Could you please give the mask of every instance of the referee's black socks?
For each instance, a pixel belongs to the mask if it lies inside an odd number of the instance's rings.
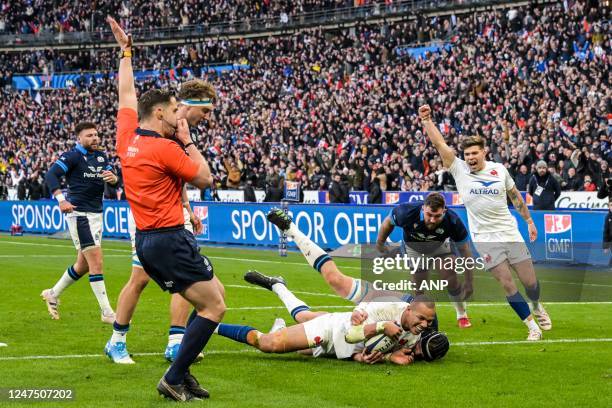
[[[196,316],[186,329],[180,348],[180,350],[176,359],[167,372],[165,376],[167,383],[174,385],[182,384],[189,367],[206,345],[219,323],[200,316]]]

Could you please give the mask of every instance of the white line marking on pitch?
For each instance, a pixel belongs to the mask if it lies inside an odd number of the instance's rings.
[[[585,343],[608,342],[612,342],[612,338],[597,338],[569,339],[548,339],[537,341],[518,340],[500,341],[476,342],[463,342],[451,343],[451,345],[456,347],[477,346],[506,345],[519,345],[528,344],[533,345],[563,343]],[[92,358],[101,358],[106,357],[102,354],[72,354],[70,355],[50,355],[22,356],[0,357],[0,361],[16,361],[27,360],[56,359],[69,359]],[[211,350],[205,351],[205,355],[221,355],[251,353],[257,352],[257,349],[243,349],[239,350]],[[150,352],[146,353],[133,353],[134,356],[160,356],[164,353],[157,353]]]
[[[264,263],[288,265],[292,265],[311,268],[309,265],[303,262],[298,262],[280,261],[256,259],[215,256],[207,256],[211,259],[225,260],[242,262],[257,263]],[[600,287],[612,287],[612,285],[591,283],[569,282],[545,280],[540,280],[540,282],[555,284],[561,284]],[[44,246],[55,247],[73,248],[72,246],[66,245],[58,245],[39,243],[17,242],[2,240],[0,240],[0,243],[4,243],[16,245]],[[117,249],[107,248],[102,251],[110,251],[127,253],[131,254],[131,250]],[[478,275],[474,278],[479,279],[495,280],[495,277]],[[361,267],[353,266],[342,266],[342,269],[352,269],[361,270]]]

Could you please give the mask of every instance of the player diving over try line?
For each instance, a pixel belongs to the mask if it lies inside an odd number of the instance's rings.
[[[400,365],[407,365],[417,360],[431,361],[444,357],[450,345],[446,336],[430,329],[435,313],[435,303],[424,296],[410,299],[410,303],[401,300],[402,294],[398,292],[369,290],[370,285],[344,275],[337,267],[329,255],[306,237],[282,210],[274,209],[268,215],[268,219],[288,235],[293,238],[311,266],[318,270],[330,286],[340,295],[358,304],[353,312],[333,313],[311,311],[309,307],[288,289],[283,278],[266,276],[251,270],[245,276],[245,280],[270,290],[277,294],[298,324],[286,328],[283,320],[278,318],[270,333],[263,333],[250,326],[242,325],[221,324],[216,332],[220,335],[247,344],[267,353],[285,353],[298,351],[317,356],[334,356],[339,359],[351,359],[360,362],[373,364],[384,359]],[[370,353],[365,352],[364,341],[379,334],[384,334],[397,342],[391,352],[384,355],[377,351]]]

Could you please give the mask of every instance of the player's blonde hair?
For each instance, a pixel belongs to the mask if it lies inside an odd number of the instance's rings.
[[[181,100],[198,99],[211,99],[214,104],[217,99],[217,93],[213,85],[206,81],[199,79],[194,79],[188,81],[181,84],[178,94],[178,98]]]

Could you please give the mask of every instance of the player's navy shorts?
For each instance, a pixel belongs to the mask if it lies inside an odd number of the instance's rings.
[[[208,258],[200,254],[194,235],[182,225],[145,231],[137,230],[135,240],[137,254],[146,273],[164,290],[174,293],[181,292],[196,282],[212,280],[213,276],[213,267]]]

